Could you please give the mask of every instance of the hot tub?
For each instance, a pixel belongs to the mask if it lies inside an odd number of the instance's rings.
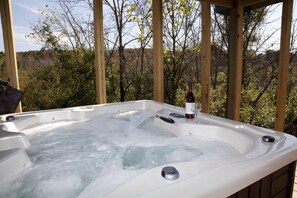
[[[297,156],[297,139],[290,135],[209,115],[198,113],[197,118],[190,120],[184,118],[184,109],[177,107],[152,101],[136,101],[132,102],[87,106],[17,114],[5,115],[1,117],[0,130],[0,197],[116,197],[196,197],[266,197],[290,197],[293,187],[293,181]]]

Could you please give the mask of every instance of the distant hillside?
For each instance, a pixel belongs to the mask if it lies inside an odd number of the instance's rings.
[[[29,69],[31,68],[42,67],[55,63],[57,60],[58,56],[55,51],[47,50],[42,50],[38,51],[17,52],[17,60],[19,65]],[[265,54],[260,54],[256,56],[251,60],[252,64],[251,66],[256,67],[262,67],[271,64],[271,59],[275,59],[278,64],[278,51],[270,51]],[[227,54],[224,52],[219,50],[212,46],[212,61],[216,60],[218,61],[212,62],[214,68],[218,66],[221,67],[224,65],[219,61],[227,59]],[[139,48],[137,49],[125,49],[125,56],[128,62],[136,62],[136,64],[140,64],[139,61],[141,60],[134,59],[142,52]],[[145,49],[145,61],[148,61],[150,66],[152,64],[153,50],[151,49]],[[118,54],[117,50],[113,51],[106,51],[106,62],[111,54],[113,59],[118,59]],[[293,54],[291,54],[291,62],[297,62],[296,52]],[[189,58],[193,57],[193,52],[188,52]],[[3,62],[4,55],[2,52],[0,58]]]
[[[17,55],[17,60],[19,65],[24,67],[30,69],[38,67],[42,67],[55,63],[57,60],[57,56],[54,52],[47,50],[41,50],[39,51],[18,52]]]

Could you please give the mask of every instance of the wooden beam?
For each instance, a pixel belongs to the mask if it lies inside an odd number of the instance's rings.
[[[8,78],[7,79],[12,86],[18,89],[19,89],[18,69],[17,66],[16,54],[14,40],[13,24],[11,6],[11,1],[9,0],[0,0],[0,8],[2,25],[3,35],[4,48],[5,54],[5,58]],[[21,102],[17,108],[16,112],[20,112],[22,111],[21,104]]]
[[[268,0],[242,0],[242,6],[245,6],[243,7],[253,5],[255,4],[262,3]]]
[[[285,113],[286,107],[287,90],[288,78],[289,53],[290,49],[290,40],[291,28],[292,14],[293,0],[283,0],[282,14],[281,33],[280,53],[279,64],[278,86],[277,95],[276,115],[275,126],[275,130],[282,131],[284,130]]]
[[[230,8],[234,7],[233,2],[232,0],[210,0],[210,3],[214,5],[221,6],[226,8]],[[201,2],[205,1],[206,0],[202,0]]]
[[[163,27],[162,6],[162,0],[153,0],[153,63],[154,71],[153,69],[154,75],[154,93],[153,91],[154,100],[158,101],[163,102],[164,98],[164,89],[163,58]]]
[[[261,6],[256,6],[258,7],[262,7],[271,5],[277,3],[281,2],[283,0],[242,0],[242,5],[243,7],[250,6],[259,5],[263,5]]]
[[[202,32],[201,53],[201,104],[201,112],[205,113],[209,113],[210,105],[210,90],[211,76],[210,78],[211,70],[211,35],[210,31],[211,27],[211,16],[210,1],[206,0],[201,2],[202,6]]]
[[[240,105],[241,95],[242,73],[242,61],[243,39],[243,6],[240,4],[241,0],[236,0],[236,7],[231,9],[230,20],[230,32],[229,55],[229,60],[228,77],[229,75],[228,82],[228,97],[227,114],[227,118],[239,121],[240,117]]]
[[[107,102],[106,95],[105,71],[104,48],[104,40],[103,33],[104,35],[103,26],[103,7],[102,0],[95,0],[93,1],[94,7],[94,27],[95,47],[95,58],[96,78],[96,85],[97,103],[101,104]]]

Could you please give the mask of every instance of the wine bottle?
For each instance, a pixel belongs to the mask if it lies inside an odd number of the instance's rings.
[[[186,99],[185,110],[186,108],[185,117],[189,119],[193,119],[195,116],[195,99],[194,95],[192,91],[192,84],[190,81],[189,85],[189,89],[187,94],[185,98]]]

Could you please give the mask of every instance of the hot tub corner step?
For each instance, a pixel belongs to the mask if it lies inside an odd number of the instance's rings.
[[[19,173],[19,172],[28,168],[32,166],[32,163],[27,154],[23,149],[12,149],[10,150],[0,151],[0,183],[5,180],[5,179],[10,177],[15,174]]]

